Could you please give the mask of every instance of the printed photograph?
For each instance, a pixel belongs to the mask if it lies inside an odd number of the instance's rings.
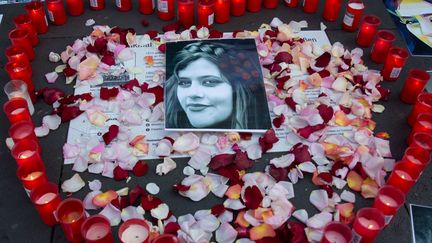
[[[424,206],[412,204],[410,204],[411,220],[412,229],[413,237],[413,243],[428,243],[432,242],[432,207],[428,206]]]
[[[255,41],[251,39],[220,39],[216,40],[203,40],[168,42],[166,46],[166,75],[167,79],[165,85],[165,130],[202,131],[235,131],[264,132],[271,128],[271,122],[260,63],[258,57]]]

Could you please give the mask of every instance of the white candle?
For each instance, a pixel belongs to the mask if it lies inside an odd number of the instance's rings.
[[[144,226],[136,224],[132,224],[122,232],[121,238],[122,242],[133,243],[141,243],[147,239],[149,235],[149,234],[148,230]]]
[[[18,108],[14,110],[10,113],[13,115],[16,115],[20,113],[25,111],[25,109],[23,108]]]
[[[50,192],[48,193],[47,193],[42,196],[35,201],[36,204],[40,205],[48,203],[54,199],[55,199],[57,195],[54,193]]]
[[[18,154],[18,157],[21,159],[26,159],[34,155],[35,153],[35,151],[30,150],[26,150]]]
[[[380,228],[377,222],[373,220],[369,220],[363,217],[360,217],[358,220],[361,225],[366,228],[372,230],[378,230]]]
[[[330,242],[331,243],[347,243],[347,242],[345,238],[341,233],[334,231],[327,231],[329,232],[325,232],[324,236],[326,240]]]
[[[417,159],[413,156],[412,155],[408,155],[407,158],[407,159],[413,163],[418,165],[422,165],[421,161]]]
[[[30,173],[28,175],[22,178],[23,180],[30,181],[34,180],[40,177],[40,175],[41,177],[43,173],[41,171],[38,171]]]
[[[432,124],[428,121],[419,121],[419,122],[422,126],[427,128],[430,129],[432,128]]]
[[[86,236],[85,236],[87,240],[97,240],[102,238],[106,236],[109,232],[109,226],[103,223],[96,223],[91,226],[90,227],[86,233]]]
[[[386,195],[379,195],[378,198],[382,203],[390,207],[396,208],[397,206],[398,208],[398,204],[397,201],[390,197]]]
[[[409,181],[413,181],[413,179],[407,172],[400,170],[396,170],[395,173],[400,177],[405,180]]]
[[[349,3],[349,7],[353,9],[359,10],[364,8],[364,7],[363,3]]]

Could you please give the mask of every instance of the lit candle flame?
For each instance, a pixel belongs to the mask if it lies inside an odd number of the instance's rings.
[[[371,223],[369,226],[368,224],[368,229],[370,229],[374,228],[374,227]]]

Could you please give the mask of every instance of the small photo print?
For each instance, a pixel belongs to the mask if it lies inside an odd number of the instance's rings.
[[[414,205],[416,204],[410,204],[411,220],[412,231],[413,239],[413,243],[432,243],[432,207],[428,206]]]
[[[166,75],[167,79],[164,87],[165,97],[165,129],[181,131],[215,131],[264,132],[271,128],[271,122],[260,63],[254,39],[217,39],[213,40],[201,40],[170,42],[166,43]]]

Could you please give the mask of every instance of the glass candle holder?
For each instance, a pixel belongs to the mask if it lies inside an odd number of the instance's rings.
[[[356,41],[358,45],[363,46],[361,47],[366,47],[370,46],[373,42],[379,25],[381,24],[381,20],[376,16],[372,15],[366,15],[364,17],[358,33]]]
[[[37,138],[34,132],[34,126],[32,122],[28,121],[20,121],[13,124],[9,127],[9,134],[10,136],[13,140],[15,142],[26,139],[27,140],[32,140],[37,141]]]
[[[421,93],[416,97],[416,101],[412,110],[409,116],[408,117],[407,121],[410,126],[414,125],[417,118],[420,113],[432,113],[432,94],[430,93]]]
[[[359,240],[355,242],[367,243],[368,242],[372,242],[383,228],[385,226],[385,222],[384,215],[378,209],[374,208],[362,208],[357,211],[356,217],[353,224],[353,230],[354,238]]]
[[[330,21],[332,22],[336,21],[339,15],[340,10],[342,2],[342,0],[326,0],[324,8],[323,17],[326,21]]]
[[[28,31],[30,40],[32,46],[36,46],[39,42],[39,40],[37,32],[35,27],[33,26],[32,21],[29,15],[27,14],[19,14],[13,18],[13,21],[17,29],[25,29]]]
[[[159,19],[166,21],[172,20],[173,19],[175,14],[174,9],[174,0],[158,0],[157,3],[158,11],[158,15]]]
[[[32,122],[30,113],[28,109],[27,101],[23,98],[17,97],[18,98],[13,98],[7,101],[3,106],[3,110],[11,124],[14,124],[21,121],[25,121]]]
[[[7,47],[5,51],[5,54],[9,62],[27,62],[30,66],[30,61],[26,53],[23,48],[20,47],[15,45],[10,45],[12,46]]]
[[[208,27],[208,28],[212,26],[214,21],[214,1],[212,0],[199,0],[198,3],[197,9],[198,21],[198,26]]]
[[[260,0],[247,0],[246,3],[247,1],[246,7],[247,11],[252,12],[257,12],[261,10],[262,1]]]
[[[138,242],[148,243],[149,241],[149,236],[150,232],[149,227],[145,220],[134,218],[136,219],[130,219],[124,222],[119,228],[118,232],[118,236],[121,241],[121,242],[126,243],[130,242],[134,240]]]
[[[104,216],[99,214],[91,216],[84,221],[81,227],[81,233],[82,235],[85,239],[86,243],[113,243],[114,241],[109,220]]]
[[[407,51],[403,48],[397,47],[392,47],[389,51],[383,68],[381,71],[381,76],[382,74],[384,80],[389,81],[394,81],[398,78],[403,67],[409,55]]]
[[[10,62],[6,63],[5,68],[5,69],[9,76],[11,80],[22,80],[27,86],[27,88],[30,93],[34,93],[34,87],[32,79],[32,71],[31,67],[28,62],[24,61],[19,61],[21,62]]]
[[[352,32],[356,31],[359,25],[364,9],[364,4],[362,0],[349,0],[343,20],[342,26],[343,30],[347,31]]]
[[[400,99],[404,102],[410,104],[414,104],[415,101],[417,96],[423,91],[430,79],[430,75],[425,70],[416,68],[412,68],[409,72],[403,88],[400,94]]]
[[[153,14],[155,7],[155,5],[154,0],[139,0],[139,9],[140,13],[148,15]]]
[[[231,0],[230,3],[230,12],[232,16],[241,16],[245,14],[246,4],[246,0]]]
[[[377,63],[384,63],[384,62],[389,51],[395,39],[395,35],[392,32],[384,30],[379,30],[381,31],[378,31],[376,40],[371,51],[371,60]]]
[[[352,238],[352,232],[350,228],[345,224],[338,222],[333,221],[333,222],[328,223],[325,227],[323,232],[323,236],[320,242],[321,243],[333,243],[337,242],[338,243],[346,243],[351,242]]]
[[[430,153],[426,150],[420,147],[408,147],[405,151],[403,157],[401,161],[406,162],[407,162],[407,166],[411,167],[415,170],[421,171],[422,172],[426,166],[430,161]]]
[[[32,22],[32,23],[36,30],[38,34],[46,33],[48,30],[48,22],[45,13],[44,7],[42,3],[38,1],[34,1],[27,3],[25,6],[25,8]]]
[[[178,20],[181,25],[186,28],[188,28],[194,24],[194,1],[192,0],[179,0],[177,1],[178,9]]]
[[[39,185],[32,190],[30,194],[30,198],[32,202],[35,206],[43,222],[44,223],[50,226],[52,226],[58,223],[55,217],[54,213],[57,207],[61,202],[60,196],[59,195],[58,188],[56,184],[50,182],[46,182],[46,183]]]
[[[230,0],[215,0],[215,22],[218,23],[222,24],[227,22],[229,21],[230,13]]]
[[[41,163],[27,163],[18,167],[17,171],[17,175],[18,179],[22,182],[23,186],[29,196],[31,190],[38,186],[47,182],[48,182],[48,178],[47,178],[44,165]]]
[[[80,242],[84,240],[83,236],[81,234],[81,226],[86,219],[86,215],[82,201],[78,199],[72,198],[68,198],[60,203],[57,208],[55,213],[57,218],[60,223],[64,233],[67,239],[72,242]]]
[[[420,147],[428,151],[429,153],[432,152],[432,134],[427,133],[423,132],[417,132],[413,134],[413,137],[411,142],[409,145],[409,146],[416,147]]]
[[[299,0],[284,0],[284,5],[288,7],[293,8],[297,7],[298,5]]]
[[[424,132],[430,134],[432,134],[432,113],[420,113],[417,118],[416,122],[415,122],[409,135],[407,139],[408,144],[410,144],[412,143],[413,135],[418,132]]]
[[[278,4],[279,1],[277,0],[264,0],[264,2],[263,3],[265,8],[269,9],[273,9],[277,8]],[[259,8],[258,12],[260,10]]]
[[[15,143],[11,151],[11,155],[15,160],[19,167],[26,164],[39,163],[43,164],[42,157],[41,159],[40,152],[40,147],[38,143],[34,140],[28,139],[24,139]]]
[[[161,235],[160,235],[154,239],[153,238],[152,243],[179,243],[181,242],[178,237],[174,236],[176,235],[168,234],[163,234]]]
[[[26,54],[30,61],[34,60],[35,56],[35,53],[32,46],[30,39],[29,32],[25,29],[13,29],[13,30],[9,32],[9,38],[12,44],[13,45],[21,47],[26,53]]]
[[[399,189],[406,194],[408,193],[411,188],[415,183],[420,175],[420,171],[414,168],[409,166],[408,163],[404,162],[398,162],[395,166],[386,183],[387,185],[391,185]]]
[[[28,105],[28,109],[31,115],[34,113],[34,107],[32,102],[31,97],[28,92],[27,85],[24,81],[20,80],[10,80],[4,87],[4,91],[8,97],[9,100],[15,98],[22,98],[26,100]]]
[[[317,10],[319,1],[317,0],[303,0],[303,11],[306,13],[310,13],[308,14],[315,13]]]
[[[83,14],[84,12],[84,4],[83,0],[66,0],[66,5],[69,15],[74,16],[79,16]]]
[[[393,186],[389,185],[385,185],[379,189],[378,193],[374,200],[373,207],[377,209],[383,213],[386,225],[388,225],[396,214],[399,208],[404,204],[405,200],[405,196],[403,192],[399,189]]]
[[[95,11],[99,11],[104,9],[105,7],[105,0],[89,0],[90,8],[91,10]]]
[[[122,11],[123,12],[128,11],[132,9],[132,1],[130,0],[117,0],[115,1],[116,7],[116,8],[118,11]]]
[[[62,0],[46,0],[47,10],[48,16],[51,23],[55,25],[61,25],[65,24],[67,19],[66,14],[65,8]]]

